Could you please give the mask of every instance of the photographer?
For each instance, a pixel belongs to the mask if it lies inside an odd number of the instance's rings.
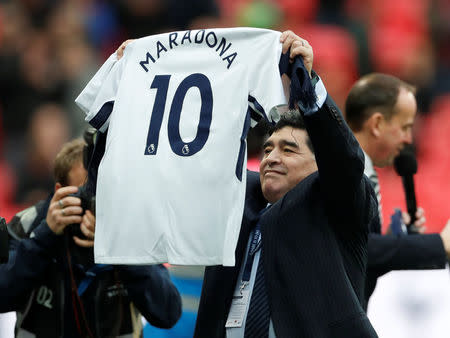
[[[115,266],[94,264],[93,253],[95,226],[95,217],[93,212],[82,208],[88,201],[80,199],[79,188],[85,183],[87,172],[83,164],[84,140],[77,139],[66,144],[55,159],[55,193],[47,199],[17,214],[8,225],[10,237],[10,255],[8,263],[0,266],[0,312],[17,311],[16,336],[37,337],[131,337],[142,335],[142,327],[139,312],[154,326],[168,328],[174,325],[181,315],[181,300],[177,290],[170,280],[168,272],[162,265],[146,266]]]

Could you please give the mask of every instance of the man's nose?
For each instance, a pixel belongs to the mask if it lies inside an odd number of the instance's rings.
[[[275,148],[268,154],[267,158],[266,158],[269,164],[272,163],[276,163],[280,162],[280,152],[279,150]]]
[[[413,142],[413,140],[412,131],[407,131],[404,136],[404,143],[408,144],[412,144]]]

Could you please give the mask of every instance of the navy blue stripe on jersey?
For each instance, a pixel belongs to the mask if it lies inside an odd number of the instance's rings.
[[[291,65],[289,62],[289,54],[287,53],[284,54],[281,54],[279,64],[279,68],[280,76],[284,74],[286,74],[290,77]],[[290,50],[289,51],[290,53]]]
[[[251,120],[255,121],[257,123],[263,118],[260,114],[255,111],[251,106],[248,106],[248,113],[250,114]]]
[[[94,149],[88,164],[88,179],[86,183],[86,190],[94,196],[95,196],[96,192],[97,179],[98,175],[98,168],[105,152],[106,142],[107,133],[98,132],[95,140]]]
[[[258,102],[255,98],[250,95],[248,95],[248,101],[250,104],[251,107],[253,105],[252,109],[263,116],[267,121],[268,119],[268,118],[264,110],[264,109]]]
[[[237,163],[236,166],[236,172],[235,170],[236,175],[240,182],[242,180],[243,166],[245,153],[246,149],[246,140],[248,132],[250,128],[251,117],[250,116],[251,114],[250,109],[248,109],[243,129],[242,134],[240,138],[240,146]]]
[[[103,105],[99,111],[89,122],[95,129],[100,130],[100,129],[105,123],[108,119],[113,109],[114,105],[114,101],[109,101],[104,104]]]

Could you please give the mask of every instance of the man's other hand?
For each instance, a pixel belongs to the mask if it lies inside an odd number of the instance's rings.
[[[416,229],[418,233],[425,233],[426,229],[425,223],[426,223],[425,213],[423,208],[419,207],[418,206],[416,213],[416,219],[414,223],[413,224],[415,231]],[[402,212],[402,217],[403,223],[407,225],[410,224],[411,220],[410,215],[406,212]]]
[[[86,238],[87,239],[82,239],[76,236],[73,236],[73,239],[76,244],[82,247],[93,247],[94,245],[95,227],[95,217],[91,211],[90,210],[86,210],[85,214],[83,215],[83,219],[80,225],[81,232],[83,233]]]

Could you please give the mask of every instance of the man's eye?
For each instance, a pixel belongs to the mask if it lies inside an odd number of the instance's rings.
[[[291,149],[287,148],[285,148],[284,151],[287,152],[293,152]]]
[[[271,151],[271,149],[267,148],[264,149],[264,154],[269,154]]]

